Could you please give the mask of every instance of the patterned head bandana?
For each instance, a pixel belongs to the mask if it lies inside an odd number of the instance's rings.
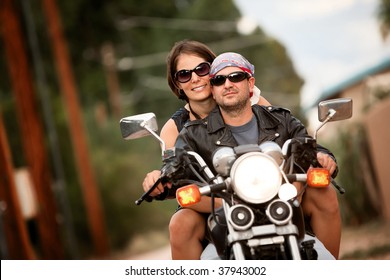
[[[255,68],[248,60],[241,55],[237,53],[230,52],[226,52],[221,54],[215,58],[211,66],[210,73],[210,77],[214,77],[218,72],[227,67],[238,67],[245,72],[249,73],[252,76],[254,76]]]

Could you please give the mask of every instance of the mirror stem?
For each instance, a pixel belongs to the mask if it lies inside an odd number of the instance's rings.
[[[328,122],[331,120],[336,113],[337,112],[333,109],[329,109],[327,118],[322,123],[317,129],[315,132],[314,138],[316,141],[317,137],[317,134],[320,129]]]
[[[165,143],[153,130],[149,128],[146,122],[142,122],[144,123],[141,123],[141,127],[142,127],[149,131],[160,143],[162,152],[162,157],[164,154],[164,153],[166,146],[165,148]]]

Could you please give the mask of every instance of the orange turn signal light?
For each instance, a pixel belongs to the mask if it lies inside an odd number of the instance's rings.
[[[184,207],[196,204],[197,203],[201,200],[201,195],[198,186],[194,184],[191,184],[177,189],[176,194],[176,198],[178,202],[181,207]]]
[[[330,182],[330,174],[328,169],[320,168],[310,168],[307,173],[307,184],[311,187],[321,188],[329,186]]]

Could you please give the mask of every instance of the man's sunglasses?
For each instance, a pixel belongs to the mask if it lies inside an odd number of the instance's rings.
[[[224,84],[225,84],[227,78],[230,82],[236,83],[240,82],[250,77],[250,74],[246,73],[247,72],[237,71],[239,72],[235,72],[228,74],[230,75],[218,75],[212,78],[210,78],[210,84],[213,86],[220,86]]]
[[[186,83],[187,82],[191,79],[192,75],[192,72],[194,72],[200,77],[202,77],[208,75],[210,71],[210,63],[206,62],[202,62],[192,70],[180,70],[175,73],[175,78],[178,82],[182,83]]]

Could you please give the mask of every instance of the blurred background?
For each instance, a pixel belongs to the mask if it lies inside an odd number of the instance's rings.
[[[286,21],[281,26],[278,16],[286,18],[285,10],[315,9],[307,0],[290,1],[292,9],[282,0],[274,1],[278,6],[266,6],[266,1],[234,0],[168,0],[164,1],[102,0],[57,1],[53,0],[0,0],[0,7],[0,82],[0,235],[1,259],[109,259],[121,252],[134,254],[161,247],[168,243],[168,222],[177,205],[175,201],[147,203],[137,207],[134,202],[142,193],[142,181],[147,172],[161,167],[161,151],[158,143],[150,137],[129,142],[122,139],[118,121],[123,117],[146,112],[155,112],[160,128],[183,103],[171,93],[166,80],[166,56],[176,41],[191,39],[205,43],[217,54],[227,51],[240,52],[256,66],[255,78],[263,94],[272,104],[287,107],[311,129],[317,125],[315,117],[317,101],[339,97],[353,97],[355,115],[350,120],[329,125],[321,131],[320,140],[336,154],[340,167],[338,181],[347,191],[339,196],[344,226],[359,226],[376,221],[381,224],[390,224],[389,142],[390,130],[386,123],[390,118],[390,59],[389,55],[390,0],[357,0],[341,1],[350,5],[369,2],[373,12],[368,16],[376,23],[373,29],[384,52],[371,59],[367,57],[356,67],[343,67],[351,61],[343,62],[341,56],[333,69],[328,65],[328,73],[337,72],[326,84],[314,87],[311,74],[321,68],[307,48],[304,53],[313,58],[303,66],[294,45],[283,34],[301,34],[296,40],[319,49],[335,44],[320,36],[323,30],[309,29],[306,37]],[[301,16],[307,29],[319,16],[312,12],[312,17]],[[336,9],[340,6],[330,4],[321,9]],[[352,51],[357,45],[343,45]],[[355,35],[364,43],[366,38]],[[325,1],[335,4],[340,1]]]

